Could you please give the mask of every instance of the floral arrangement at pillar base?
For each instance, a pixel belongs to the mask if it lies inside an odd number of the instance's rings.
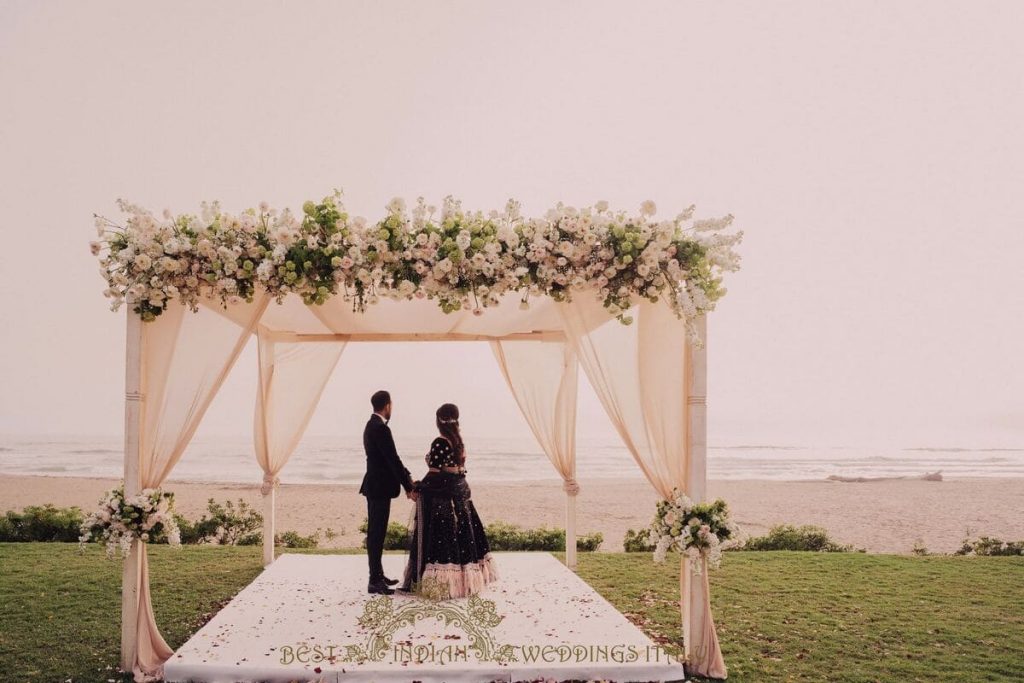
[[[137,495],[126,497],[122,486],[108,492],[100,502],[98,508],[87,517],[81,526],[79,542],[81,551],[91,540],[105,544],[107,556],[112,559],[119,548],[122,557],[128,557],[134,541],[139,540],[145,542],[165,540],[173,547],[181,547],[180,532],[171,511],[173,507],[173,493],[165,492],[160,489],[145,489]]]
[[[702,572],[704,558],[708,567],[717,568],[720,564],[722,551],[738,543],[738,528],[729,516],[727,504],[720,499],[707,503],[696,503],[677,489],[673,489],[670,499],[658,501],[655,517],[647,531],[651,543],[655,545],[654,558],[655,562],[663,562],[669,549],[684,553],[689,557],[693,571],[698,574]]]

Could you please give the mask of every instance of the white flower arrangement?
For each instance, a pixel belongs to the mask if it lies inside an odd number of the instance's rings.
[[[730,518],[726,503],[720,499],[707,503],[696,504],[683,493],[674,488],[670,499],[658,501],[655,517],[647,531],[650,542],[655,545],[654,558],[655,562],[664,562],[668,551],[675,550],[685,553],[690,560],[694,572],[700,574],[702,570],[702,559],[706,559],[709,567],[716,568],[720,566],[722,551],[738,543],[739,529]]]
[[[135,540],[146,542],[164,537],[171,546],[181,548],[180,532],[171,511],[173,507],[173,494],[159,489],[145,489],[139,494],[126,498],[122,486],[108,492],[100,502],[97,510],[91,513],[81,525],[79,543],[82,551],[90,541],[96,540],[104,543],[108,557],[112,559],[119,548],[122,557],[127,557]]]
[[[595,291],[605,307],[623,323],[630,323],[629,308],[639,300],[664,301],[686,322],[695,340],[695,318],[711,309],[727,290],[722,285],[722,272],[738,270],[740,258],[733,248],[742,239],[743,232],[724,233],[734,217],[694,220],[692,206],[671,219],[655,220],[656,205],[647,200],[636,215],[611,211],[605,201],[580,210],[560,203],[539,218],[523,218],[518,201],[510,200],[503,211],[467,212],[449,195],[439,211],[420,198],[410,212],[401,198],[390,201],[385,217],[374,224],[348,214],[337,191],[320,202],[305,202],[300,218],[287,209],[279,212],[264,204],[235,215],[221,211],[219,203],[203,203],[200,215],[155,215],[140,206],[118,201],[128,218],[124,226],[97,215],[98,241],[91,243],[116,311],[130,294],[142,319],[151,321],[174,299],[194,309],[202,297],[228,304],[251,300],[258,285],[280,301],[289,293],[300,294],[307,305],[320,304],[338,294],[360,311],[384,297],[395,299],[435,298],[444,312],[472,309],[478,315],[510,292],[520,293],[524,309],[532,298],[544,296],[568,301],[575,291]]]

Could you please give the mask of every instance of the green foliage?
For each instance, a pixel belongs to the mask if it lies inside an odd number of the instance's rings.
[[[285,531],[275,536],[275,545],[288,548],[307,549],[318,547],[319,543],[320,530],[318,529],[313,535],[303,536],[294,531]]]
[[[529,530],[525,530],[518,525],[497,521],[486,526],[487,537],[492,549],[512,551],[539,550],[551,551],[556,550],[565,550],[565,536],[558,530],[545,527]]]
[[[485,530],[491,550],[496,551],[557,551],[565,549],[565,533],[563,529],[542,527],[535,529],[524,529],[520,526],[499,521],[486,525]],[[409,528],[401,523],[391,521],[388,526],[384,544],[385,550],[408,550]],[[585,552],[596,551],[603,541],[603,534],[597,532],[577,536],[577,550]],[[368,523],[365,517],[357,529],[364,535],[362,547],[366,547],[365,535],[368,528]]]
[[[10,510],[0,517],[0,542],[77,542],[81,533],[79,528],[84,520],[83,512],[77,507],[58,508],[51,504],[40,506],[27,506],[20,512]]]
[[[207,505],[207,512],[198,520],[193,523],[178,514],[174,514],[181,533],[182,544],[213,543],[224,545],[255,545],[260,543],[263,520],[262,515],[240,497],[236,505],[229,500],[221,504],[210,498]]]
[[[390,521],[385,535],[384,546],[384,550],[408,550],[409,546],[409,530],[407,526],[398,522]],[[357,530],[364,535],[361,547],[366,548],[366,534],[368,530],[368,519],[364,518]]]
[[[492,550],[505,551],[564,551],[566,545],[564,529],[541,527],[534,529],[524,529],[518,525],[497,521],[486,526],[486,533]],[[599,532],[587,534],[578,534],[577,539],[577,550],[587,552],[596,551],[603,541],[603,535]]]
[[[654,548],[654,544],[650,543],[646,528],[639,531],[628,529],[623,542],[624,552],[653,552]]]
[[[603,541],[603,534],[599,532],[593,532],[587,534],[577,535],[577,550],[583,552],[594,552],[598,550]]]
[[[855,549],[849,545],[840,545],[831,539],[827,531],[822,527],[807,525],[797,527],[792,525],[778,525],[771,528],[766,536],[750,538],[738,549],[753,551],[774,551],[778,550],[797,551],[832,552],[849,552]]]
[[[996,538],[983,536],[975,541],[965,539],[961,548],[953,554],[958,555],[999,556],[1019,556],[1024,555],[1024,541],[1006,542]]]

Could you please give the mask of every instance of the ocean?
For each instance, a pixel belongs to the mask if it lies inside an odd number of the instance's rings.
[[[738,444],[710,445],[708,456],[708,478],[715,480],[822,480],[831,475],[874,477],[916,476],[940,470],[945,477],[1024,477],[1024,448],[902,447],[860,447],[829,445]],[[120,478],[123,470],[121,437],[0,436],[0,474],[101,477]],[[281,475],[283,483],[355,483],[361,481],[365,460],[360,437],[306,436]],[[467,472],[474,481],[554,480],[558,478],[546,457],[530,439],[490,438],[467,441]],[[241,483],[261,481],[261,473],[253,455],[251,439],[202,437],[193,442],[171,475],[173,480]],[[577,448],[578,478],[641,479],[642,475],[625,448],[613,440],[579,437]],[[414,477],[422,476],[425,466],[423,459],[432,437],[395,436],[399,452]]]

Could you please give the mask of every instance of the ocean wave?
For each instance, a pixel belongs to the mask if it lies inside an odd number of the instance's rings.
[[[911,447],[901,449],[905,451],[944,452],[999,452],[1024,453],[1024,448],[1012,448],[1000,447],[978,448],[950,447]]]
[[[763,445],[730,445],[728,446],[708,446],[708,450],[810,450],[810,447],[802,446]]]

